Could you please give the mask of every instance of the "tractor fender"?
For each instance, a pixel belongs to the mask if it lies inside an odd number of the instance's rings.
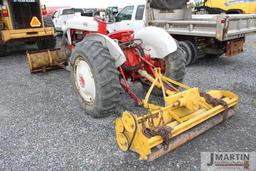
[[[66,34],[68,30],[68,29],[67,25],[62,25],[61,29],[64,35],[65,34]]]
[[[168,33],[163,29],[156,27],[151,26],[149,27],[145,27],[135,34],[135,39],[141,39],[143,42],[141,46],[144,48],[147,53],[151,55],[151,58],[157,58],[162,59],[171,53],[175,52],[177,50],[178,46],[174,38]]]
[[[98,41],[102,43],[104,47],[108,48],[109,51],[111,55],[115,60],[115,66],[118,67],[125,63],[126,59],[126,58],[122,50],[117,43],[112,39],[105,35],[97,33],[93,33],[84,37],[84,39],[89,40],[93,40]]]

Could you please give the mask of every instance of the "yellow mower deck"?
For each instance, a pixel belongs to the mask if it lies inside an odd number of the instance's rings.
[[[143,99],[144,107],[148,109],[148,113],[144,115],[136,115],[126,111],[123,113],[122,117],[116,119],[116,136],[118,145],[122,151],[130,150],[139,154],[141,160],[153,160],[174,149],[180,146],[230,117],[234,114],[233,110],[236,106],[238,102],[238,97],[233,93],[229,91],[213,90],[204,93],[200,92],[198,88],[191,88],[165,77],[157,70],[155,73],[155,78],[152,77],[144,71],[139,71],[141,75],[148,79],[152,84],[144,100]],[[161,106],[149,103],[149,98],[152,91],[155,86],[162,89],[165,106]],[[171,85],[172,83],[186,90],[180,92],[176,87],[172,87],[172,90],[166,89],[166,85]]]

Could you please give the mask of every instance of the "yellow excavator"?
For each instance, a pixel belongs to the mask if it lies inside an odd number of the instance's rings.
[[[256,12],[256,0],[204,0],[203,5],[195,8],[198,13],[198,11],[202,12],[203,11],[209,14],[217,14],[221,13],[232,14],[255,14]]]

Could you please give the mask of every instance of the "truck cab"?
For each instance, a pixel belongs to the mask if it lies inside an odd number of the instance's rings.
[[[114,18],[114,23],[108,25],[108,31],[111,32],[119,30],[124,30],[131,29],[135,31],[136,32],[145,27],[145,6],[146,2],[144,3],[137,3],[124,7]]]
[[[85,12],[83,8],[64,8],[57,10],[53,15],[53,21],[55,28],[58,32],[63,32],[62,28],[64,24],[65,25],[66,25],[66,21],[71,18],[72,18],[77,14],[75,13],[79,13],[81,14]]]

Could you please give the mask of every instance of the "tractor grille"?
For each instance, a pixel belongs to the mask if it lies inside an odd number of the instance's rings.
[[[31,28],[30,23],[33,17],[36,16],[42,24],[41,9],[41,7],[39,1],[40,0],[9,0],[9,4],[10,12],[14,29],[22,29]]]

